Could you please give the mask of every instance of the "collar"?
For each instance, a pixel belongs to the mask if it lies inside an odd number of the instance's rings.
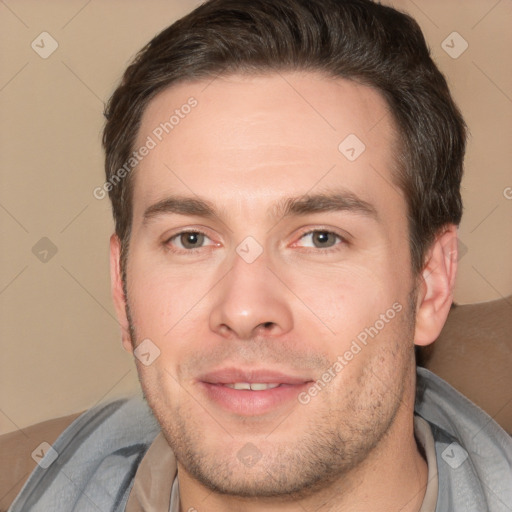
[[[131,490],[125,510],[125,512],[147,512],[156,510],[165,511],[170,511],[171,485],[176,479],[177,471],[177,463],[175,457],[162,432],[160,431],[147,451],[140,464],[135,475],[134,483]],[[177,496],[177,501],[179,505],[179,496]]]
[[[423,449],[428,467],[427,481],[424,498],[419,512],[435,512],[437,504],[437,499],[439,487],[438,482],[437,459],[435,447],[435,441],[433,436],[431,427],[426,420],[416,414],[414,417],[414,434],[417,441]]]

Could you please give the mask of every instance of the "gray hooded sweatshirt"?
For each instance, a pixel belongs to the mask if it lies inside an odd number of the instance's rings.
[[[99,405],[82,414],[61,434],[32,473],[11,506],[8,512],[118,512],[125,511],[137,470],[143,458],[160,431],[160,427],[146,401],[140,396]],[[436,512],[512,512],[512,439],[493,419],[439,377],[425,369],[418,368],[415,413],[430,425],[435,446],[438,481]],[[179,510],[178,484],[175,477],[172,494],[169,510]],[[150,504],[139,510],[158,510]]]

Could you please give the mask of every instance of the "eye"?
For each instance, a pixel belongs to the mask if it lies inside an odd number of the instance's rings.
[[[313,230],[303,234],[300,238],[300,240],[306,240],[308,243],[302,246],[307,247],[311,247],[319,249],[326,248],[328,249],[337,246],[336,241],[338,240],[341,242],[347,242],[344,238],[334,232],[326,230]]]
[[[201,232],[197,231],[183,231],[176,234],[169,238],[165,243],[173,245],[179,249],[188,251],[199,248],[203,247],[206,239],[211,241],[207,235]],[[215,245],[213,242],[207,245]]]

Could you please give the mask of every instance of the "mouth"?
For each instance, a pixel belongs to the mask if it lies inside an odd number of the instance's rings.
[[[243,416],[254,416],[266,414],[297,401],[298,394],[305,390],[312,381],[310,377],[295,376],[273,371],[262,369],[245,370],[233,368],[226,368],[203,375],[196,380],[206,399],[218,408]]]

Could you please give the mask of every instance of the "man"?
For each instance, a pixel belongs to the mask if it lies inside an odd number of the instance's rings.
[[[145,399],[98,406],[74,422],[53,445],[58,457],[47,469],[37,468],[10,510],[315,511],[504,511],[512,508],[512,447],[506,433],[488,416],[433,374],[416,368],[414,348],[435,341],[450,310],[457,264],[457,229],[462,213],[460,190],[466,127],[427,49],[419,27],[409,16],[367,0],[210,0],[162,32],[137,55],[108,104],[104,137],[107,183],[117,230],[111,238],[112,291],[125,349],[133,353]]]

